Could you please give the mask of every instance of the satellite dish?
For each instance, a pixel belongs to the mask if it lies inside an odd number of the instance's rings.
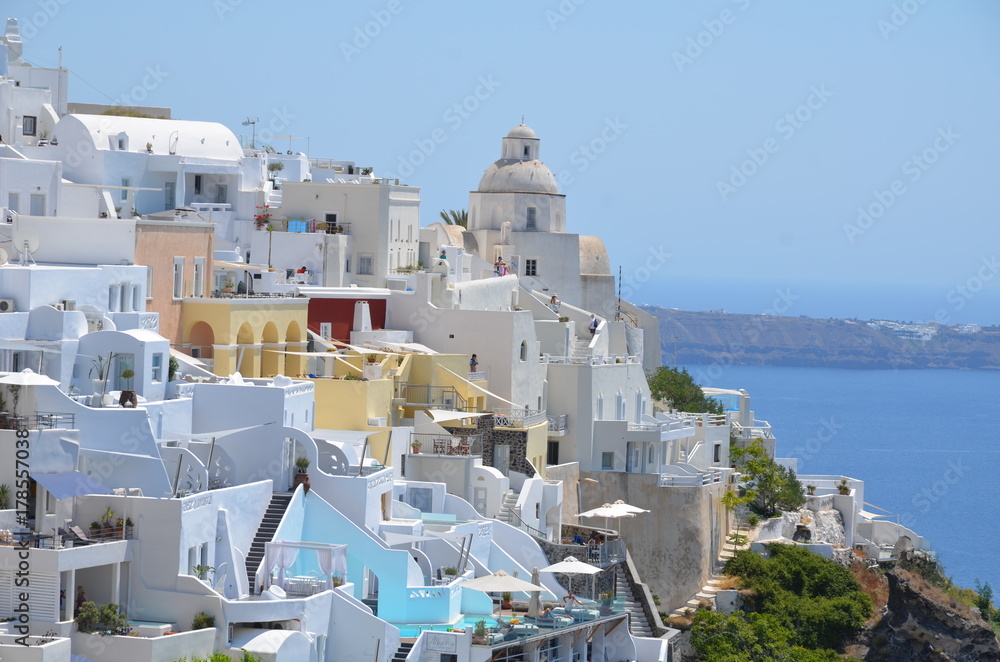
[[[24,265],[29,258],[33,263],[34,261],[30,256],[39,249],[40,241],[37,233],[34,229],[22,227],[15,230],[13,237],[13,243],[15,248],[21,252],[21,264]]]
[[[0,267],[9,263],[9,257],[8,253],[4,248],[0,247]]]

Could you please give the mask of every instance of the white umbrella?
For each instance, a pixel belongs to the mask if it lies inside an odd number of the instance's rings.
[[[580,561],[573,556],[569,556],[562,561],[548,566],[540,570],[544,572],[561,573],[570,575],[581,574],[593,575],[602,572],[601,568],[597,567],[585,562]],[[570,590],[572,590],[572,576],[570,579]]]
[[[529,600],[527,615],[528,617],[537,618],[540,613],[540,604],[541,600],[539,592],[533,591]],[[532,584],[539,584],[540,578],[539,576],[540,572],[538,568],[534,567],[532,572],[531,581]]]
[[[646,513],[651,512],[647,509],[645,509],[625,503],[623,500],[619,499],[612,504],[611,505],[625,512],[637,514],[642,513]]]
[[[28,367],[20,372],[8,373],[0,377],[0,384],[27,386],[50,385],[59,385],[59,382],[43,374],[36,373]]]
[[[488,593],[493,592],[540,592],[546,590],[542,587],[512,576],[501,569],[491,575],[482,576],[463,582],[460,586]]]
[[[540,592],[546,590],[542,587],[537,585],[517,578],[510,575],[503,570],[499,570],[491,575],[487,575],[475,578],[461,583],[460,586],[485,592]]]
[[[605,520],[605,528],[608,529],[607,521],[609,518],[634,517],[635,513],[625,511],[625,510],[612,504],[606,503],[599,507],[579,514],[578,517],[582,518],[587,517],[603,517]]]

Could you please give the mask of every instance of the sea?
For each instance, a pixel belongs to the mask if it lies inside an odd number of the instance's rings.
[[[870,370],[719,365],[685,365],[699,385],[748,391],[756,418],[768,421],[776,437],[776,456],[798,458],[799,474],[841,474],[865,481],[866,511],[889,515],[928,540],[947,574],[957,585],[972,588],[977,579],[1000,591],[1000,417],[1000,371],[924,370]]]

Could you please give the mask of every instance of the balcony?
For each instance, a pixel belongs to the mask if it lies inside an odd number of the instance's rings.
[[[562,415],[551,415],[547,416],[548,426],[548,431],[551,433],[565,433],[568,429],[568,417],[567,413]]]
[[[482,435],[475,434],[453,435],[446,435],[426,433],[412,433],[410,444],[418,443],[427,452],[438,455],[465,456],[482,455]]]
[[[52,412],[36,411],[33,415],[21,416],[5,413],[0,413],[0,429],[28,429],[32,430],[51,429],[75,429],[75,414],[66,412]]]
[[[539,410],[504,408],[492,409],[495,419],[495,426],[509,428],[525,428],[540,423],[547,422],[547,418],[545,410]]]

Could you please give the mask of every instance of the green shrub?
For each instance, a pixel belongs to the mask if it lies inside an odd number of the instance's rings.
[[[215,620],[213,616],[203,611],[199,611],[194,617],[192,623],[192,629],[197,630],[211,628],[215,627]]]

